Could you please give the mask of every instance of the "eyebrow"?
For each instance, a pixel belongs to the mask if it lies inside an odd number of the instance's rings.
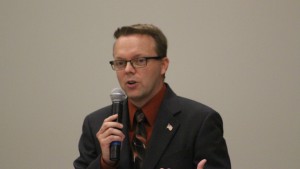
[[[147,57],[148,55],[136,54],[138,55],[135,55],[129,59],[130,60],[141,57]],[[118,56],[114,56],[115,60],[128,60],[123,57],[119,56]],[[149,55],[149,56],[150,56],[151,55]]]

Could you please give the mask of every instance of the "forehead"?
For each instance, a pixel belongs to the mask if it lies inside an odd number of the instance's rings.
[[[128,55],[154,55],[156,54],[155,49],[155,42],[153,38],[151,36],[147,35],[133,34],[134,35],[123,36],[119,37],[115,42],[113,50],[113,55],[116,57],[124,57]]]

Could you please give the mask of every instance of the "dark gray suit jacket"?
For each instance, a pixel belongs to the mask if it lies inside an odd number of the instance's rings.
[[[195,169],[198,162],[202,159],[208,159],[204,169],[230,169],[231,165],[226,144],[223,135],[223,126],[221,117],[216,111],[202,104],[176,95],[167,84],[167,90],[157,116],[152,135],[148,144],[146,156],[144,162],[144,169],[158,169],[162,168],[179,169]],[[80,156],[74,162],[75,169],[100,169],[100,162],[101,150],[96,135],[102,124],[104,119],[111,115],[111,106],[107,106],[88,115],[85,119],[83,124],[82,133],[79,143],[79,148]],[[118,169],[132,169],[132,154],[128,139],[129,123],[129,118],[127,105],[127,101],[125,101],[122,121],[124,125],[123,131],[126,137],[122,144],[121,157]]]

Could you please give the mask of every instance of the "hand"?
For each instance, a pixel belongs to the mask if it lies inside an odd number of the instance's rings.
[[[123,127],[124,126],[120,123],[116,122],[116,120],[118,116],[117,114],[110,116],[104,120],[104,121],[100,129],[99,130],[96,135],[100,145],[102,153],[102,158],[106,163],[111,165],[115,164],[115,162],[110,160],[110,143],[114,141],[120,141],[122,142],[125,137],[121,130]]]
[[[200,161],[197,166],[197,169],[203,169],[205,164],[207,161],[208,160],[204,159]]]

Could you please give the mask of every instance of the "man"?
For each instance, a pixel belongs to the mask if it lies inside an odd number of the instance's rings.
[[[167,39],[160,29],[153,25],[145,24],[139,24],[135,25],[122,27],[116,30],[114,34],[116,40],[113,47],[113,56],[114,60],[110,62],[113,70],[115,70],[120,86],[126,94],[127,98],[124,102],[124,106],[122,123],[115,122],[119,115],[111,115],[111,106],[105,107],[87,116],[84,121],[82,134],[79,143],[79,149],[80,155],[74,162],[75,169],[131,169],[135,168],[152,169],[170,168],[171,169],[200,169],[204,168],[211,169],[229,169],[231,166],[226,144],[223,135],[223,127],[222,120],[219,114],[212,109],[202,104],[176,95],[164,80],[168,68],[169,62],[167,55]],[[122,142],[120,160],[116,161],[110,159],[110,146],[113,141],[118,141]]]

